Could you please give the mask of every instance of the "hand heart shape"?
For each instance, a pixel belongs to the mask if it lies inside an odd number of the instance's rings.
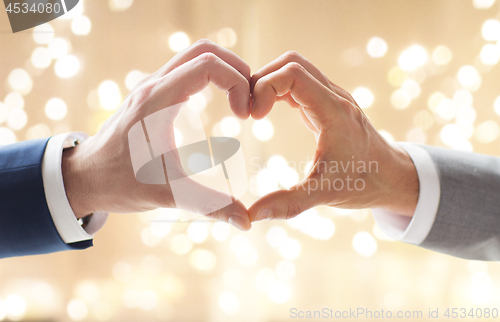
[[[250,230],[251,222],[267,219],[289,219],[314,206],[325,205],[349,208],[382,207],[404,214],[410,213],[419,193],[400,180],[401,176],[418,182],[418,177],[407,174],[414,171],[412,161],[401,148],[391,145],[377,132],[349,93],[333,83],[318,69],[302,56],[294,52],[288,52],[262,68],[252,76],[248,65],[234,53],[207,40],[200,40],[174,57],[163,67],[137,84],[114,115],[106,121],[99,132],[67,155],[67,162],[63,162],[63,174],[67,172],[68,198],[77,217],[96,211],[122,212],[136,212],[159,208],[181,208],[227,222],[242,230]],[[230,107],[235,115],[241,119],[261,119],[269,113],[277,100],[283,100],[297,110],[304,125],[315,135],[317,144],[313,168],[305,179],[292,188],[271,193],[256,201],[248,210],[238,199],[246,189],[245,185],[232,180],[238,173],[236,165],[243,160],[236,140],[209,138],[194,135],[189,154],[183,152],[175,145],[174,120],[186,109],[182,107],[189,97],[202,90],[210,82],[227,93]],[[219,164],[219,170],[212,173],[220,181],[228,181],[229,190],[212,189],[191,178],[196,172],[208,171]],[[193,160],[182,155],[198,156]],[[395,190],[399,194],[395,202]]]

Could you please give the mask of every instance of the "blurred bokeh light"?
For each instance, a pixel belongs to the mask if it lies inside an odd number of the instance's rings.
[[[207,38],[239,54],[254,72],[288,50],[297,50],[319,68],[331,81],[348,90],[387,141],[407,141],[500,156],[500,90],[498,86],[500,53],[500,3],[494,0],[350,1],[270,1],[186,0],[144,1],[122,0],[82,0],[67,15],[27,31],[12,35],[6,12],[1,14],[0,145],[72,131],[83,131],[92,136],[115,111],[129,92],[146,77],[198,39]],[[425,318],[429,308],[493,308],[500,300],[500,268],[497,264],[462,260],[391,240],[376,226],[368,210],[344,210],[324,206],[309,210],[288,221],[267,221],[255,223],[251,232],[243,233],[224,223],[204,218],[180,224],[181,211],[162,209],[140,214],[111,215],[105,227],[96,235],[92,249],[31,257],[0,260],[0,321],[290,321],[290,309],[306,310],[364,308],[372,310],[422,310]],[[241,200],[248,207],[262,195],[298,184],[311,169],[316,145],[315,136],[303,125],[296,110],[279,101],[270,114],[261,120],[239,120],[231,113],[225,94],[212,85],[190,98],[187,106],[200,114],[207,136],[231,136],[242,142],[250,188]],[[181,144],[188,134],[178,127],[174,131],[176,143]]]

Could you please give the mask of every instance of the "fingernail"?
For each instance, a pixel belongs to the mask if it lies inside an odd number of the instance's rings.
[[[270,209],[266,208],[264,208],[259,211],[254,219],[254,221],[258,221],[270,219],[272,216],[272,212]]]
[[[246,230],[243,224],[243,220],[238,216],[234,215],[228,219],[228,223],[232,225],[236,228],[242,231],[246,231]]]

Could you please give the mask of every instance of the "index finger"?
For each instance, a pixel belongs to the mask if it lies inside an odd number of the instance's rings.
[[[233,52],[223,47],[222,47],[211,41],[206,39],[200,39],[191,46],[180,52],[155,73],[157,77],[161,77],[167,74],[176,68],[204,53],[211,53],[221,59],[235,69],[249,81],[250,81],[250,67],[246,62]]]
[[[257,71],[251,78],[250,84],[252,90],[258,80],[264,76],[276,71],[280,69],[289,63],[298,63],[303,67],[315,78],[321,83],[329,88],[329,81],[327,77],[307,59],[298,53],[294,51],[289,51],[279,57],[270,63],[269,63]]]
[[[255,85],[253,93],[254,100],[251,114],[254,119],[260,119],[266,116],[271,110],[278,97],[289,93],[293,100],[302,106],[309,120],[317,130],[327,127],[329,123],[333,118],[334,111],[332,108],[338,107],[340,101],[345,100],[324,86],[306,70],[303,66],[295,62],[286,64],[284,67],[261,78]]]
[[[152,112],[171,105],[186,101],[190,96],[202,90],[211,82],[217,87],[227,93],[230,106],[235,115],[242,119],[247,119],[250,114],[250,95],[249,84],[246,78],[238,72],[230,65],[219,57],[211,53],[204,53],[187,62],[180,66],[151,85],[153,90],[149,99],[148,109]]]
[[[318,68],[303,56],[294,51],[289,51],[279,57],[270,63],[261,68],[252,76],[250,81],[251,91],[253,92],[256,82],[261,78],[280,69],[290,63],[298,63],[310,74],[326,87],[338,95],[356,105],[357,104],[348,91],[347,91],[330,81],[326,75],[321,72]]]

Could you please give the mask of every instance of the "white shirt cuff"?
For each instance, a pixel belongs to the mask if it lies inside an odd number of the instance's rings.
[[[408,154],[414,163],[418,175],[419,183],[419,196],[415,212],[412,218],[401,215],[385,209],[372,209],[372,213],[377,224],[382,231],[387,235],[397,240],[417,245],[421,244],[425,239],[429,233],[434,223],[438,209],[440,197],[440,183],[436,167],[429,154],[425,149],[417,145],[409,143],[398,142],[396,144],[403,148]]]
[[[42,175],[45,194],[48,207],[57,230],[59,234],[65,243],[72,243],[92,239],[95,233],[102,228],[106,221],[109,213],[103,212],[97,212],[92,215],[85,229],[79,223],[68,201],[64,185],[62,173],[62,158],[63,148],[73,146],[68,144],[71,140],[78,139],[81,143],[90,137],[82,132],[75,132],[57,135],[49,139],[42,162]]]

